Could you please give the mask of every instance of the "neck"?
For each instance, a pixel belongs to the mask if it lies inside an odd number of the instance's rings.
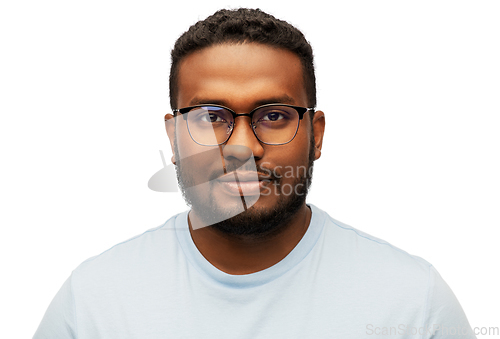
[[[290,219],[286,221],[286,225],[281,225],[279,233],[263,237],[258,237],[238,235],[232,235],[224,233],[211,226],[193,229],[192,224],[197,224],[200,222],[198,217],[194,211],[190,211],[189,216],[189,227],[192,239],[200,252],[210,263],[220,270],[229,274],[233,274],[237,275],[254,273],[273,266],[287,256],[299,242],[307,230],[311,217],[311,211],[304,203]]]

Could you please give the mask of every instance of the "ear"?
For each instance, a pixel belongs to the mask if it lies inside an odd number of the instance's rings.
[[[171,161],[174,165],[176,164],[175,153],[175,149],[174,145],[175,139],[175,117],[171,114],[166,114],[165,117],[165,125],[167,134],[169,139],[172,152],[172,156]]]
[[[321,151],[322,147],[324,133],[325,127],[325,116],[324,112],[320,111],[316,111],[314,114],[313,121],[312,120],[315,145],[314,144],[315,150],[315,160],[319,159],[321,155]]]

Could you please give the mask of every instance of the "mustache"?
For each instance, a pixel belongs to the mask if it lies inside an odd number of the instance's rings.
[[[245,164],[239,166],[235,163],[226,161],[225,172],[223,168],[218,169],[211,173],[209,177],[209,181],[215,180],[224,175],[234,172],[256,172],[258,176],[263,176],[272,180],[279,180],[281,177],[280,171],[275,168],[273,169],[256,164],[254,166]]]
[[[270,180],[279,182],[282,176],[281,169],[280,167],[275,168],[271,168],[267,166],[263,166],[252,161],[241,162],[243,161],[237,161],[222,157],[219,148],[214,148],[182,158],[177,158],[178,166],[177,170],[181,170],[181,168],[197,167],[195,165],[201,161],[206,161],[207,158],[212,159],[217,165],[209,175],[207,179],[202,182],[196,181],[196,183],[185,183],[187,188],[211,181],[216,180],[223,175],[234,172],[255,172],[260,176],[264,176]],[[203,176],[200,172],[200,177],[204,177]]]

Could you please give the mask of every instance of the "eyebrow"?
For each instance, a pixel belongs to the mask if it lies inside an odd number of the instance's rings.
[[[285,94],[277,97],[272,97],[259,100],[253,103],[257,107],[268,104],[280,103],[285,104],[295,105],[295,100],[291,97]],[[192,106],[204,104],[214,104],[229,107],[228,101],[223,99],[211,99],[207,98],[195,97],[189,102],[189,106]]]

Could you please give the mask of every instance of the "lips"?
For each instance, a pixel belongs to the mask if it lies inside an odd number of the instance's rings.
[[[235,172],[231,172],[220,177],[217,180],[226,192],[232,195],[241,195],[248,196],[260,194],[262,187],[270,182],[271,178],[267,175],[260,174],[257,172],[248,172],[239,171]]]
[[[236,180],[242,182],[256,181],[270,180],[270,177],[267,175],[259,174],[258,172],[242,171],[237,171],[235,172],[231,172],[224,175],[218,178],[219,181],[227,182]]]

